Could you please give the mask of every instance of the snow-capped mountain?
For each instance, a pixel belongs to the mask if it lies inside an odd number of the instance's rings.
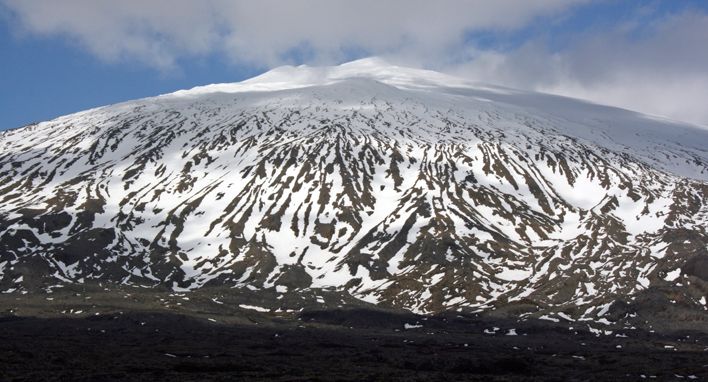
[[[98,282],[167,287],[180,291],[222,286],[275,295],[267,308],[288,308],[288,295],[329,293],[418,312],[477,311],[514,307],[538,315],[554,312],[580,318],[602,320],[614,301],[628,302],[657,291],[701,312],[705,309],[708,276],[708,131],[689,125],[571,99],[478,84],[434,72],[393,66],[375,58],[329,67],[281,67],[244,82],[207,86],[82,112],[0,134],[0,288],[7,293],[47,289],[57,284]]]

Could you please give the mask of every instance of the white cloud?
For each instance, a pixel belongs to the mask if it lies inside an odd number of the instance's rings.
[[[30,34],[66,36],[105,60],[135,59],[160,68],[170,68],[178,58],[216,53],[226,55],[235,61],[267,66],[275,65],[287,60],[287,53],[304,47],[310,49],[314,61],[336,61],[345,49],[354,48],[376,54],[414,47],[417,51],[430,53],[460,42],[466,31],[486,29],[514,29],[524,25],[536,17],[560,12],[584,0],[543,0],[529,1],[507,0],[456,0],[440,1],[418,0],[359,0],[355,1],[333,0],[309,0],[289,1],[267,0],[250,1],[212,0],[199,1],[185,0],[63,0],[0,0],[13,14],[18,26]]]
[[[464,63],[446,68],[451,72],[480,81],[500,84],[516,88],[537,90],[586,99],[599,103],[613,105],[708,126],[708,51],[705,40],[708,35],[708,15],[700,12],[687,12],[659,19],[649,23],[627,23],[610,30],[595,31],[571,38],[567,45],[559,51],[551,52],[543,41],[531,41],[517,49],[505,52],[468,50]]]

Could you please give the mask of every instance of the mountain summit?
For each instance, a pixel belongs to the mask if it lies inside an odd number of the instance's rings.
[[[333,67],[281,67],[241,83],[212,85],[90,110],[0,134],[0,289],[6,293],[46,292],[67,284],[124,284],[187,291],[228,288],[270,311],[369,303],[423,313],[502,311],[525,317],[613,322],[659,304],[669,304],[673,312],[699,312],[704,316],[708,283],[708,131],[685,124],[567,98],[477,84],[436,72],[393,66],[379,59],[365,59]]]

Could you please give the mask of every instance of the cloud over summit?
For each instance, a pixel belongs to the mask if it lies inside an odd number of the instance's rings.
[[[577,0],[450,0],[446,1],[400,0],[379,1],[307,0],[292,1],[164,0],[139,1],[77,0],[0,0],[0,9],[19,36],[61,38],[108,63],[144,65],[165,73],[178,68],[182,62],[217,57],[238,66],[266,68],[288,63],[331,64],[367,55],[384,55],[402,61],[456,74],[480,81],[583,98],[598,102],[708,125],[708,112],[704,100],[708,99],[708,51],[705,41],[708,36],[708,10],[695,9],[658,13],[649,5],[637,6],[616,24],[586,25],[556,30],[552,27],[581,12],[593,12],[592,6],[612,2]],[[493,36],[494,43],[486,43],[479,36]]]
[[[358,1],[326,0],[279,1],[275,0],[245,1],[211,0],[199,1],[180,0],[122,1],[91,0],[2,0],[25,32],[41,35],[59,35],[70,39],[105,60],[135,59],[157,67],[170,67],[180,58],[213,53],[225,54],[235,61],[266,65],[276,65],[287,60],[292,51],[304,50],[313,59],[337,59],[345,50],[358,49],[375,55],[403,49],[427,50],[462,42],[465,32],[486,29],[498,30],[520,28],[535,17],[553,14],[567,9],[580,0],[544,0],[529,2],[510,0],[456,0],[436,2],[422,0]]]

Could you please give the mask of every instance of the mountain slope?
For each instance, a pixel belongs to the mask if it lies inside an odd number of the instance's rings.
[[[178,292],[220,285],[262,294],[265,308],[297,309],[305,298],[324,305],[341,305],[348,295],[367,302],[422,312],[516,309],[537,316],[549,314],[604,321],[619,305],[612,302],[667,297],[699,312],[705,311],[708,271],[708,132],[691,126],[574,100],[469,83],[434,72],[395,67],[373,58],[329,68],[283,67],[242,83],[210,86],[94,109],[0,134],[0,285],[5,292],[45,290],[62,283],[103,282],[169,287]]]

